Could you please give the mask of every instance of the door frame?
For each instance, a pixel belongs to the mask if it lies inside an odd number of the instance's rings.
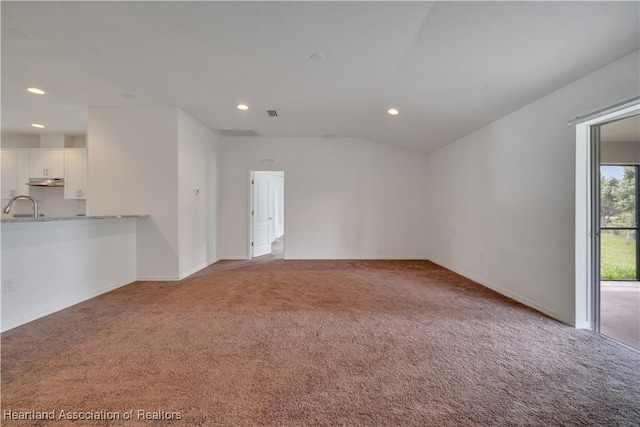
[[[575,215],[575,328],[599,330],[599,315],[600,267],[599,263],[600,249],[599,193],[600,161],[600,126],[615,121],[640,114],[640,96],[627,101],[573,120],[568,125],[576,125],[576,150]]]
[[[249,188],[248,195],[249,198],[248,203],[249,208],[247,213],[248,219],[248,226],[247,259],[253,259],[253,252],[254,224],[252,213],[255,211],[254,204],[254,172],[264,172],[283,173],[283,192],[282,190],[283,205],[282,216],[284,217],[283,226],[283,243],[284,247],[283,258],[286,259],[287,246],[286,243],[287,235],[286,231],[287,227],[286,200],[286,174],[284,170],[254,170],[249,170],[248,184]]]

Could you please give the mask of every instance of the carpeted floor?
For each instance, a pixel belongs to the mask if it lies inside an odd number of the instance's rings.
[[[603,337],[568,327],[427,261],[288,261],[265,258],[256,261],[222,261],[180,282],[138,282],[2,334],[2,425],[147,426],[275,425],[279,426],[346,425],[373,426],[640,426],[640,354]],[[16,416],[22,411],[54,411],[55,421],[7,421],[7,410]],[[120,417],[116,420],[61,421],[60,410],[67,416]],[[173,420],[138,419],[139,415]],[[133,421],[124,420],[132,410]]]

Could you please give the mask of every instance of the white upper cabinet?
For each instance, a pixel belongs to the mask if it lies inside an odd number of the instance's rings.
[[[9,199],[18,195],[29,195],[29,188],[27,184],[29,180],[29,151],[23,150],[2,150],[1,155],[1,199]]]
[[[86,180],[86,149],[65,149],[64,154],[64,178],[65,182],[64,189],[64,199],[86,199],[86,188],[85,184]]]
[[[30,155],[29,178],[64,178],[64,149],[38,149],[30,151]]]

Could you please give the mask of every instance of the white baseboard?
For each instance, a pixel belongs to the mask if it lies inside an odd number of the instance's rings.
[[[181,280],[179,276],[156,276],[150,275],[152,276],[138,276],[136,280],[137,281],[177,281]]]
[[[135,282],[136,278],[130,278],[121,282],[103,287],[99,289],[79,295],[75,298],[71,299],[52,305],[43,308],[34,313],[15,319],[4,321],[2,323],[1,331],[4,332],[27,323],[65,309],[100,295]]]
[[[542,313],[554,319],[571,326],[576,327],[576,322],[572,319],[568,319],[550,309],[516,293],[507,290],[497,285],[488,282],[480,278],[461,270],[435,259],[431,259],[432,262],[482,285],[503,295],[521,303]]]
[[[579,321],[577,323],[576,321],[575,328],[578,329],[586,329],[590,330],[593,329],[589,321]]]
[[[207,263],[198,266],[184,273],[177,276],[140,276],[136,279],[139,281],[178,281],[182,280],[211,265],[219,261],[219,259],[216,259],[212,261],[207,261]]]
[[[180,275],[179,276],[179,280],[182,280],[187,277],[192,275],[208,266],[209,265],[205,263],[192,269],[189,271]]]
[[[285,253],[284,259],[289,260],[422,260],[426,261],[431,260],[427,257],[410,255],[333,255],[314,255],[310,256],[304,255],[300,256],[296,255],[292,255]],[[217,259],[216,262],[222,260],[249,260],[249,258],[242,256],[222,256]]]
[[[395,255],[391,256],[369,255],[368,256],[352,255],[338,256],[334,255],[312,256],[293,256],[287,255],[285,259],[290,260],[409,260],[427,261],[430,259],[426,257],[408,256],[399,256]]]

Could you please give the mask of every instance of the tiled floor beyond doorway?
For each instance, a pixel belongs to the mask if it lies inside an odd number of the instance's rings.
[[[601,281],[601,311],[600,332],[603,334],[634,348],[640,350],[640,282],[636,281]]]
[[[284,236],[282,236],[273,241],[271,247],[271,252],[273,256],[277,259],[284,259]]]

